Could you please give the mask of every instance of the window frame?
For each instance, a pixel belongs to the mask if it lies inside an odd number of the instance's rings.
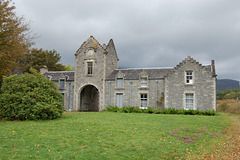
[[[143,88],[147,88],[148,86],[148,78],[146,77],[140,77],[140,87]],[[143,80],[145,80],[144,84],[143,82],[142,79]]]
[[[116,88],[124,88],[124,78],[116,78]],[[119,82],[119,80],[122,80],[122,83],[120,83],[122,85],[119,85],[118,81]]]
[[[93,61],[87,61],[86,64],[86,71],[87,75],[86,73],[87,76],[92,76],[93,74]],[[90,63],[91,65],[92,66],[89,65]]]
[[[191,92],[187,92],[183,95],[185,96],[184,99],[184,109],[187,110],[191,110],[191,109],[195,110],[195,94]],[[191,95],[191,97],[187,96],[190,95]],[[190,101],[191,100],[190,104],[188,101]],[[192,105],[191,106],[191,107],[188,106]]]
[[[194,72],[192,70],[188,70],[186,71],[185,72],[185,84],[190,85],[194,84]]]
[[[147,109],[148,107],[148,94],[146,93],[140,93],[140,107],[138,108],[143,109]],[[142,95],[146,95],[146,97],[142,97]],[[146,106],[143,106],[144,103]],[[142,102],[145,101],[145,103]]]
[[[62,101],[63,99],[62,105],[63,109],[65,105],[65,93],[61,93],[61,94],[63,98]]]
[[[116,96],[116,103],[115,103],[118,108],[122,108],[123,106],[123,100],[124,96],[123,95],[125,94],[121,93],[117,93],[115,94]],[[118,99],[119,101],[118,96],[119,95],[120,96],[121,94],[122,98],[121,101],[121,105],[119,107],[118,101],[119,103]]]
[[[65,89],[65,79],[64,78],[60,78],[59,81],[59,88],[61,89]],[[63,86],[62,83],[61,82],[63,82]]]

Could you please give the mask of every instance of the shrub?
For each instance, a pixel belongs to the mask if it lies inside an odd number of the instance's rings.
[[[146,113],[150,113],[150,114],[154,113],[154,109],[150,107],[149,107],[143,111]]]
[[[32,74],[26,73],[20,76],[14,75],[8,77],[4,77],[1,89],[2,93],[0,99],[0,118],[7,120],[28,120],[49,119],[54,119],[62,116],[63,111],[62,102],[62,97],[61,93],[59,93],[57,88],[55,84],[39,73],[32,69],[31,70]]]
[[[175,108],[171,108],[159,110],[154,109],[151,107],[146,108],[148,109],[141,109],[138,107],[127,107],[125,106],[121,108],[119,108],[116,106],[108,106],[107,109],[107,111],[113,112],[130,113],[142,113],[159,114],[176,114],[193,115],[208,115],[212,116],[216,115],[216,111],[212,110],[205,111],[193,110],[183,110],[185,109],[176,110]]]
[[[120,109],[116,106],[109,106],[105,109],[107,109],[107,111],[114,112],[118,112],[119,110]]]

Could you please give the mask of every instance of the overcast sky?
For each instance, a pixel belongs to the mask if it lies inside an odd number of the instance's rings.
[[[112,37],[119,57],[119,67],[141,68],[150,67],[174,67],[189,55],[202,64],[210,64],[213,58],[216,64],[216,70],[219,79],[231,79],[240,80],[240,0],[140,0],[12,0],[15,4],[17,14],[25,17],[27,23],[30,21],[30,26],[32,33],[36,33],[40,38],[35,39],[36,45],[33,47],[47,49],[49,50],[54,49],[60,53],[64,65],[70,64],[74,67],[74,54],[84,41],[88,39],[91,34],[102,44],[107,43]]]

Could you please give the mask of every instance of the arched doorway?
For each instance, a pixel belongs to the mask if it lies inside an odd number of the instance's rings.
[[[93,112],[99,111],[99,92],[97,88],[95,86],[91,85],[86,85],[88,86],[85,86],[82,90],[80,94],[80,111],[86,112],[90,111],[94,111]]]

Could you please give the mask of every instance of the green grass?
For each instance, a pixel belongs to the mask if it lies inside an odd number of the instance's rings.
[[[226,139],[226,135],[220,135],[216,137],[209,136],[209,134],[224,131],[231,121],[225,116],[203,116],[181,115],[164,115],[152,114],[130,113],[94,112],[83,113],[75,112],[71,113],[65,112],[62,118],[53,120],[35,121],[22,121],[0,122],[0,159],[89,159],[175,159],[186,159],[187,156],[202,154],[202,152],[209,152],[213,151],[212,144],[221,142]],[[198,140],[193,143],[182,143],[184,142],[176,137],[191,136]],[[194,137],[193,134],[197,131],[202,131],[202,137]],[[170,131],[179,132],[178,136],[170,135]],[[176,129],[180,127],[186,127],[189,131],[187,132],[183,129]],[[203,130],[202,127],[206,127],[211,130]]]

